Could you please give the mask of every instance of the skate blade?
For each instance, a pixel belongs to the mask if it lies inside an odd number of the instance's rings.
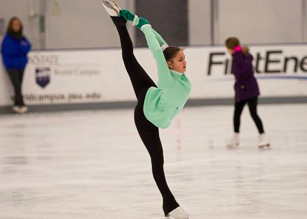
[[[103,2],[102,0],[102,4],[103,6],[108,8],[112,10],[116,13],[117,16],[119,16],[120,12],[120,8],[118,4],[116,2],[112,1],[108,1],[104,0]],[[115,7],[116,5],[117,7],[117,8]]]
[[[115,1],[111,1],[115,4],[113,5],[116,5],[119,10],[121,10],[121,8]]]

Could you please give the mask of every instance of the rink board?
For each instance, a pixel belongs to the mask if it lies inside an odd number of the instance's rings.
[[[40,51],[34,51],[29,54],[29,61],[25,73],[23,87],[25,102],[29,105],[44,105],[117,102],[125,102],[134,101],[135,98],[129,78],[124,67],[119,49],[108,49],[106,50]],[[262,97],[302,97],[307,96],[307,45],[279,45],[277,46],[254,46],[250,48],[254,58],[254,65]],[[233,85],[234,78],[230,71],[231,57],[227,54],[224,47],[189,47],[184,49],[188,64],[186,73],[192,84],[190,99],[231,99],[234,95]],[[0,64],[0,106],[8,106],[12,104],[13,89],[1,62]],[[152,78],[157,82],[157,72],[155,62],[148,48],[135,49],[135,54],[140,63]]]

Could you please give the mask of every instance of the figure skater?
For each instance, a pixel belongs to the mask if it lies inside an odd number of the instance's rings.
[[[127,10],[122,10],[118,4],[111,0],[104,0],[103,5],[113,21],[117,29],[121,43],[122,55],[125,67],[128,73],[138,102],[135,108],[134,116],[136,127],[141,138],[150,155],[151,159],[153,176],[156,183],[163,198],[163,210],[166,217],[172,219],[188,219],[189,217],[185,211],[180,206],[167,185],[163,167],[164,162],[162,145],[159,135],[159,128],[167,128],[170,124],[172,120],[181,110],[187,101],[191,89],[191,85],[185,73],[187,63],[182,49],[175,47],[169,47],[160,35],[154,30],[146,19],[137,16]],[[127,20],[132,22],[132,24],[141,30],[144,34],[149,48],[156,62],[158,73],[158,81],[157,86],[152,80],[137,61],[133,53],[133,45],[126,27]]]
[[[232,63],[232,72],[235,77],[235,107],[233,120],[234,128],[234,134],[227,144],[228,147],[237,147],[240,142],[240,120],[241,114],[246,103],[248,104],[251,116],[256,124],[259,134],[259,148],[263,148],[271,146],[266,138],[262,122],[257,113],[258,97],[260,94],[258,85],[255,77],[254,76],[254,72],[252,64],[253,56],[249,52],[248,47],[241,47],[238,38],[232,37],[227,39],[225,43],[229,54],[233,56]]]

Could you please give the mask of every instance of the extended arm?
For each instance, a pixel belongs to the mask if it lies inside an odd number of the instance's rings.
[[[148,25],[143,25],[141,29],[144,34],[149,48],[155,59],[158,70],[159,78],[159,86],[163,87],[167,87],[171,86],[171,75],[167,64],[163,53],[159,43],[156,37],[152,28],[151,29],[151,25],[147,24]],[[160,42],[165,42],[161,36],[162,41]]]
[[[164,49],[168,47],[168,45],[159,33],[157,32],[152,28],[152,30],[160,46],[160,47]]]
[[[159,81],[158,83],[159,87],[167,87],[171,86],[172,78],[167,64],[161,47],[165,47],[166,43],[161,36],[155,31],[152,28],[148,21],[144,18],[140,18],[136,15],[127,10],[121,10],[120,15],[122,16],[127,20],[132,21],[132,25],[133,25],[140,29],[144,34],[149,48],[155,59],[158,71]]]

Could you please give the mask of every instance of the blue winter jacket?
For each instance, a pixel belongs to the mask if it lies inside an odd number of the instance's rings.
[[[1,47],[1,52],[4,65],[6,69],[15,69],[20,70],[25,69],[25,67],[28,61],[27,59],[27,55],[31,48],[31,45],[29,41],[24,37],[23,39],[19,40],[16,39],[7,34],[6,34],[3,40]]]

